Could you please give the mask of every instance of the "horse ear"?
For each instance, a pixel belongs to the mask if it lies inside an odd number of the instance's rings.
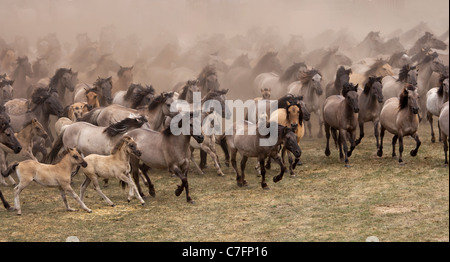
[[[288,101],[286,101],[286,104],[289,106],[292,104]]]

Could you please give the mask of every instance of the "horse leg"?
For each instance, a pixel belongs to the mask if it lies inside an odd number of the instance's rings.
[[[96,175],[94,174],[95,175],[91,175],[91,180],[93,184],[94,189],[105,201],[109,206],[113,207],[115,206],[113,202],[103,193],[101,189]],[[83,198],[80,196],[81,201],[83,201]],[[81,193],[80,194],[81,196]]]
[[[83,182],[80,187],[80,199],[83,200],[84,198],[85,192],[91,181],[91,180],[86,174],[85,172],[85,176],[86,176],[84,181]]]
[[[312,130],[312,125],[310,120],[308,121],[306,121],[307,127],[309,132],[307,133],[309,133],[309,137],[312,138],[312,132],[311,128]]]
[[[348,132],[342,129],[340,130],[339,131],[340,149],[341,151],[341,145],[343,148],[344,158],[344,162],[346,167],[350,167],[350,165],[348,163],[348,150],[346,138]]]
[[[322,114],[320,109],[319,112],[316,114],[318,114],[319,124],[319,129],[318,138],[322,138],[323,137],[322,126],[324,122],[322,118]]]
[[[188,165],[183,172],[180,168],[176,167],[175,167],[170,170],[169,171],[173,174],[177,175],[181,180],[182,184],[179,186],[177,186],[177,188],[175,191],[175,195],[178,196],[182,193],[185,188],[186,192],[186,199],[188,203],[194,203],[189,194],[189,190],[187,177]]]
[[[439,138],[439,142],[442,142],[441,130],[440,125],[438,120],[437,124],[438,122],[438,126]]]
[[[326,138],[326,144],[325,155],[328,156],[330,155],[329,141],[330,139],[330,126],[326,123],[325,122],[324,126]]]
[[[372,123],[374,123],[374,135],[376,139],[376,146],[378,149],[379,145],[379,129],[378,131],[379,120],[376,120]]]
[[[442,136],[443,140],[443,146],[445,158],[445,160],[444,164],[447,165],[448,165],[447,150],[448,152],[448,141],[447,137],[443,132]]]
[[[435,143],[435,135],[433,125],[433,115],[429,112],[427,112],[427,119],[429,122],[431,130],[431,142],[434,143]]]
[[[403,135],[398,134],[400,135],[398,136],[399,146],[399,164],[404,164],[403,160],[402,160],[403,144]]]
[[[415,156],[417,155],[419,147],[420,147],[421,143],[421,142],[417,133],[416,133],[412,135],[411,136],[415,139],[416,143],[416,148],[410,151],[410,155],[414,157]]]
[[[210,156],[213,160],[215,166],[218,173],[218,176],[224,176],[224,174],[221,169],[220,166],[218,159],[218,157],[214,149],[207,146],[203,146],[203,143],[202,145],[203,149],[206,153],[210,155]]]
[[[342,149],[343,141],[342,143],[343,139],[345,142],[345,136],[344,138],[340,137],[344,135],[342,133],[340,130],[339,133],[337,137],[337,144],[339,149],[339,153],[340,161],[345,161],[346,155],[346,153],[344,157],[343,147]]]
[[[2,202],[4,207],[9,211],[11,211],[15,209],[11,207],[4,197],[0,189],[0,198]]]
[[[7,169],[6,154],[3,150],[0,150],[0,171],[2,172]],[[8,184],[3,176],[0,176],[0,183],[6,186],[8,186]],[[6,178],[13,184],[11,185],[13,185],[17,184],[11,175]]]
[[[355,132],[347,132],[347,139],[349,140],[350,144],[350,149],[347,154],[347,157],[349,157],[353,154],[352,153],[356,146],[355,142],[355,138],[356,136]]]
[[[264,159],[265,158],[259,160],[259,161],[261,169],[261,178],[262,176],[261,184],[262,188],[267,190],[270,189],[267,184],[265,180],[266,171],[264,165]]]
[[[383,155],[383,140],[385,132],[385,129],[382,124],[380,128],[380,144],[377,151],[377,156],[380,157]]]
[[[200,169],[202,170],[206,168],[207,168],[207,153],[201,149],[200,150]]]
[[[360,133],[360,137],[355,141],[356,145],[360,144],[361,141],[364,136],[364,122],[361,123],[360,121],[359,125]]]
[[[241,173],[240,181],[237,182],[239,187],[248,186],[248,184],[246,180],[245,179],[245,168],[248,158],[247,156],[243,155],[240,163]]]
[[[392,157],[394,158],[396,156],[395,147],[396,143],[398,139],[398,135],[394,135],[394,137],[392,139]]]
[[[202,175],[204,175],[204,173],[201,168],[200,168],[196,162],[192,153],[191,154],[190,161],[191,159],[191,161],[194,165],[198,172]],[[203,151],[201,150],[200,150],[201,154],[200,152],[201,155]]]
[[[273,177],[273,182],[277,183],[277,182],[281,181],[286,170],[286,167],[282,161],[279,155],[277,154],[273,157],[272,157],[276,163],[280,166],[280,172],[277,176]]]
[[[224,153],[225,157],[225,164],[228,168],[230,165],[230,156],[227,144],[226,139],[223,138],[222,140],[221,138],[220,145]]]
[[[121,173],[123,174],[119,174],[118,178],[122,181],[126,183],[127,183],[130,188],[127,201],[130,202],[133,196],[137,196],[135,197],[140,201],[142,205],[146,203],[145,202],[140,195],[137,189],[135,184],[131,178],[129,174]]]
[[[139,158],[133,155],[130,155],[130,165],[131,169],[130,172],[137,188],[140,195],[143,197],[145,196],[140,186],[139,179]]]
[[[17,215],[21,215],[20,197],[19,196],[20,194],[26,186],[27,187],[32,181],[32,177],[28,178],[28,176],[26,177],[23,176],[19,178],[21,179],[18,184],[14,189],[14,201],[15,205],[14,207],[17,212]]]
[[[74,191],[70,185],[71,184],[64,184],[59,187],[63,189],[62,190],[69,193],[80,205],[83,209],[89,213],[90,213],[93,211],[87,207],[84,203]],[[68,210],[71,211],[73,210]]]

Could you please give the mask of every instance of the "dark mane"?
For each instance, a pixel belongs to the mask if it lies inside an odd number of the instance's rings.
[[[418,63],[419,67],[422,65],[427,63],[431,61],[437,57],[438,57],[438,56],[437,52],[432,52],[434,53],[427,53],[423,59]]]
[[[444,94],[444,80],[449,78],[448,73],[447,74],[443,73],[443,74],[441,73],[439,80],[439,87],[437,93],[439,97],[442,97]]]
[[[340,92],[340,91],[342,88],[341,78],[343,75],[347,75],[348,77],[352,72],[350,67],[347,71],[344,66],[340,66],[337,71],[336,74],[336,78],[334,84],[335,89]]]
[[[225,95],[228,91],[228,89],[224,89],[222,90],[217,90],[208,92],[202,99],[202,101],[206,101],[211,100],[222,95]]]
[[[103,83],[107,81],[109,81],[111,85],[112,83],[112,77],[102,78],[100,77],[99,76],[93,84],[94,88],[92,89],[96,88],[100,88]]]
[[[121,138],[120,141],[117,143],[116,144],[112,150],[111,151],[111,155],[116,153],[124,144],[126,142],[126,138],[125,140],[123,136],[122,140]]]
[[[164,103],[167,99],[168,98],[173,97],[174,93],[173,92],[169,92],[167,93],[165,92],[158,96],[149,104],[148,109],[150,111],[158,107],[159,104]]]
[[[321,75],[321,73],[319,71],[315,69],[312,69],[306,72],[301,72],[300,74],[300,78],[299,80],[303,83],[301,84],[305,85],[310,82],[311,79],[317,74]]]
[[[342,92],[342,96],[346,97],[347,93],[351,91],[353,91],[357,92],[358,84],[355,86],[353,83],[349,82],[347,84],[346,82],[343,86]]]
[[[408,64],[406,65],[404,65],[401,69],[398,76],[398,82],[406,82],[407,77],[410,70],[415,70],[416,68],[416,66],[412,66],[412,67]]]
[[[133,118],[126,118],[119,122],[112,124],[106,128],[103,132],[104,133],[111,137],[117,136],[117,135],[126,133],[129,129],[133,127],[138,128],[142,126],[146,121],[145,117],[141,116],[139,119]]]
[[[404,88],[399,97],[399,109],[402,109],[408,106],[408,93],[405,91],[410,90],[412,91],[416,89],[413,85],[409,84],[407,84]]]
[[[370,68],[367,72],[366,70],[365,76],[368,77],[374,75],[375,75],[376,72],[378,68],[384,66],[382,65],[388,64],[388,62],[382,59],[378,59]]]
[[[305,67],[305,69],[307,68],[306,64],[304,62],[300,62],[298,63],[294,63],[283,73],[279,79],[280,83],[281,82],[289,81],[290,80],[292,75],[296,73],[301,67]],[[297,78],[296,80],[298,80]]]
[[[35,105],[41,104],[48,98],[51,96],[51,93],[50,93],[48,88],[46,87],[39,87],[34,90],[31,96],[31,99],[32,103],[37,104]]]
[[[49,86],[52,87],[56,85],[62,76],[66,73],[72,73],[72,70],[70,69],[65,68],[61,68],[59,69],[58,69],[52,78],[51,78]]]
[[[382,77],[369,77],[369,78],[367,82],[364,86],[363,92],[366,94],[369,94],[371,88],[375,82],[380,82],[381,84],[381,81]]]

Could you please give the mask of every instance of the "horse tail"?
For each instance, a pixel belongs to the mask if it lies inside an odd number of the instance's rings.
[[[11,165],[5,170],[1,172],[1,173],[3,177],[8,177],[13,171],[14,173],[16,168],[19,164],[20,163],[16,161],[16,162]]]
[[[65,132],[66,129],[62,129],[61,132],[55,140],[50,152],[48,153],[43,162],[48,164],[53,163],[60,150],[63,146],[63,136]]]

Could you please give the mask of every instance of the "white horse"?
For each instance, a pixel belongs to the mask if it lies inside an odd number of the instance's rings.
[[[430,124],[431,130],[431,140],[434,144],[435,140],[435,136],[433,126],[433,116],[439,116],[443,106],[445,102],[449,101],[449,80],[448,76],[442,76],[440,80],[441,83],[439,87],[431,88],[427,93],[426,101],[427,113],[427,118]],[[441,141],[441,132],[439,132],[439,141]],[[439,121],[438,127],[440,131]]]

